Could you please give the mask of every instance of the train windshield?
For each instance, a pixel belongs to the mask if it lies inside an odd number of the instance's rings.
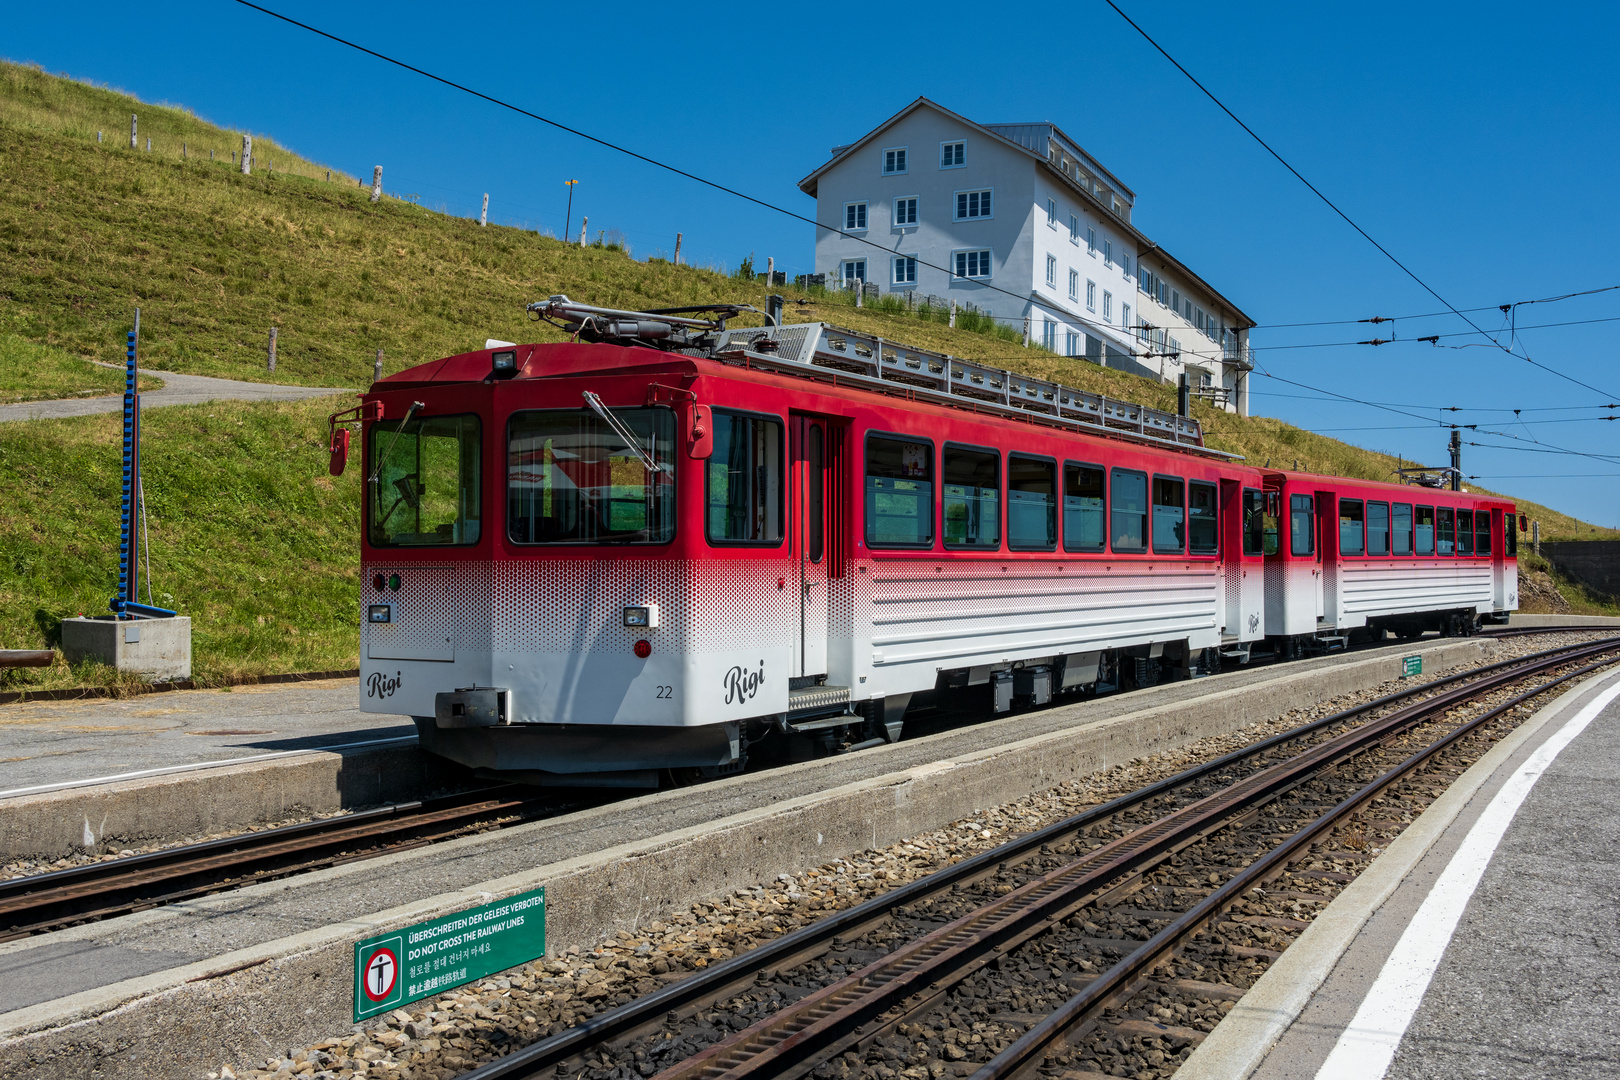
[[[596,414],[586,409],[527,411],[514,414],[508,426],[507,533],[513,542],[544,544],[663,544],[673,540],[675,527],[674,416],[667,408],[611,409],[613,416],[638,445],[633,447]]]
[[[473,545],[480,537],[481,424],[476,416],[449,416],[414,420],[404,424],[378,423],[371,427],[371,472],[367,498],[370,542],[375,546]]]

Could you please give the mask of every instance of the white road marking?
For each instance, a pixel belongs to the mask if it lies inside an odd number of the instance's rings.
[[[1563,749],[1605,708],[1620,695],[1620,682],[1601,692],[1541,745],[1510,777],[1475,823],[1400,938],[1358,1010],[1316,1076],[1316,1080],[1380,1080],[1384,1077],[1469,901],[1502,838],[1531,789]]]
[[[316,747],[158,768],[94,778],[90,778],[1,791],[0,798],[6,798],[85,786],[90,786],[168,774],[256,762],[312,753],[328,752],[399,743],[415,743],[419,737],[414,735]]]

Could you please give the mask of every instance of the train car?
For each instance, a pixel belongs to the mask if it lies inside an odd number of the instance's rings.
[[[1300,620],[1311,590],[1286,586],[1273,612],[1273,583],[1349,561],[1321,545],[1294,556],[1296,530],[1279,509],[1312,484],[1311,521],[1352,501],[1381,486],[1264,472],[1204,446],[1196,421],[816,323],[727,329],[736,308],[617,312],[553,298],[530,309],[586,339],[567,344],[490,346],[407,370],[375,384],[347,419],[359,419],[365,476],[361,708],[413,716],[425,748],[493,775],[552,786],[642,785],[735,772],[757,751],[796,755],[898,740],[908,708],[938,697],[978,696],[988,711],[1205,673],[1265,642],[1314,641],[1374,620],[1431,618],[1435,609],[1349,608],[1338,586],[1331,618]],[[1455,593],[1478,607],[1475,556]],[[342,470],[349,435],[334,425],[334,471]],[[1435,559],[1410,558],[1401,568],[1421,576]]]
[[[1296,655],[1307,639],[1337,643],[1357,629],[1414,638],[1430,630],[1447,634],[1468,633],[1479,621],[1503,621],[1517,607],[1516,516],[1512,502],[1462,492],[1294,473],[1266,473],[1265,488],[1277,509],[1274,532],[1266,541],[1265,598],[1267,633]]]

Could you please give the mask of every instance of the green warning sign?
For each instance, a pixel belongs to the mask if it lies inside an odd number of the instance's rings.
[[[430,995],[539,958],[545,951],[545,904],[543,888],[363,940],[354,946],[354,1018],[355,1022]]]
[[[1422,674],[1423,668],[1421,655],[1411,655],[1403,658],[1402,663],[1403,664],[1402,677],[1408,677]]]

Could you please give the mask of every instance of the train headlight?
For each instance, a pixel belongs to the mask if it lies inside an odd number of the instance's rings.
[[[658,625],[658,605],[639,605],[637,606],[624,606],[623,611],[623,623],[625,627],[656,629]]]
[[[517,368],[514,351],[503,350],[492,353],[492,376],[496,378],[512,378],[517,372]]]
[[[369,623],[378,624],[386,624],[391,623],[391,604],[374,604],[368,606],[367,617]]]

